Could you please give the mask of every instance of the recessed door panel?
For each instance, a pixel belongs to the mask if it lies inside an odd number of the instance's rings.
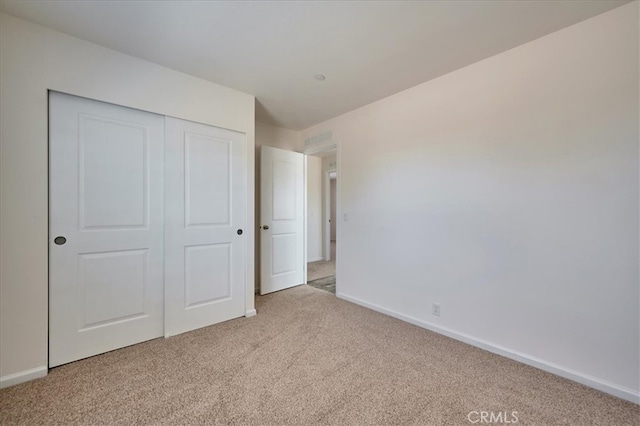
[[[226,299],[231,297],[231,244],[226,243],[191,247],[185,247],[185,307],[189,308]]]
[[[230,185],[231,161],[231,141],[193,133],[185,133],[185,158],[186,208],[185,215],[187,219],[187,226],[208,225],[228,225],[231,213],[231,189]]]
[[[147,175],[148,165],[148,127],[119,121],[104,117],[90,116],[82,114],[79,118],[79,194],[81,227],[85,229],[113,228],[118,227],[144,227],[146,223],[147,209],[149,192]]]
[[[144,299],[147,276],[147,250],[135,250],[101,253],[83,254],[79,256],[79,279],[82,303],[79,307],[82,320],[80,330],[134,318],[145,314]]]
[[[286,273],[295,272],[296,268],[297,240],[295,233],[290,233],[286,234],[272,235],[272,272],[274,276]]]
[[[272,162],[273,175],[272,206],[273,211],[272,216],[272,221],[287,220],[294,220],[296,216],[296,164],[295,159],[281,160],[275,158]]]

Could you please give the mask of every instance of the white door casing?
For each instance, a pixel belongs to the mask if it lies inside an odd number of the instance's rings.
[[[50,92],[50,328],[49,363],[51,367],[161,336],[163,332],[163,215],[164,211],[163,186],[164,118],[158,115],[72,96]],[[55,243],[56,237],[64,237],[67,241],[61,245]]]
[[[304,283],[305,267],[304,234],[305,230],[304,213],[305,192],[304,185],[304,154],[263,146],[261,150],[261,187],[260,228],[261,277],[260,294],[265,294],[302,284]]]
[[[247,152],[245,135],[237,132],[173,118],[166,117],[166,180],[165,191],[166,202],[165,267],[165,336],[169,336],[245,315],[246,207],[247,181],[246,164]]]

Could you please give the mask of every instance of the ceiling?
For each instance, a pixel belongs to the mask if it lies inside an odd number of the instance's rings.
[[[567,0],[561,1],[380,1],[373,2],[313,1],[284,2],[156,1],[16,1],[0,0],[1,11],[134,56],[256,96],[256,120],[292,129],[300,130],[578,22],[628,2]],[[314,79],[315,74],[325,74],[326,80],[321,82]]]

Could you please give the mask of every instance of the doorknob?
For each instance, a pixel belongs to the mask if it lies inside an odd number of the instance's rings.
[[[263,230],[268,230],[269,228],[269,226],[267,225],[265,225],[263,226],[262,227]]]
[[[64,245],[66,242],[66,238],[62,236],[59,236],[54,239],[54,243],[57,245]]]

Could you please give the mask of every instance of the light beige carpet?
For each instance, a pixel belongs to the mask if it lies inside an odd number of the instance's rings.
[[[312,281],[334,275],[336,274],[336,241],[331,242],[330,261],[323,261],[311,262],[307,264],[307,282]]]
[[[53,369],[48,377],[0,391],[0,424],[196,425],[200,424],[251,425],[469,425],[468,414],[473,411],[517,412],[518,425],[639,425],[640,407],[586,387],[343,301],[328,293],[304,285],[257,299],[258,316],[251,318],[242,318],[167,339],[158,339]]]

